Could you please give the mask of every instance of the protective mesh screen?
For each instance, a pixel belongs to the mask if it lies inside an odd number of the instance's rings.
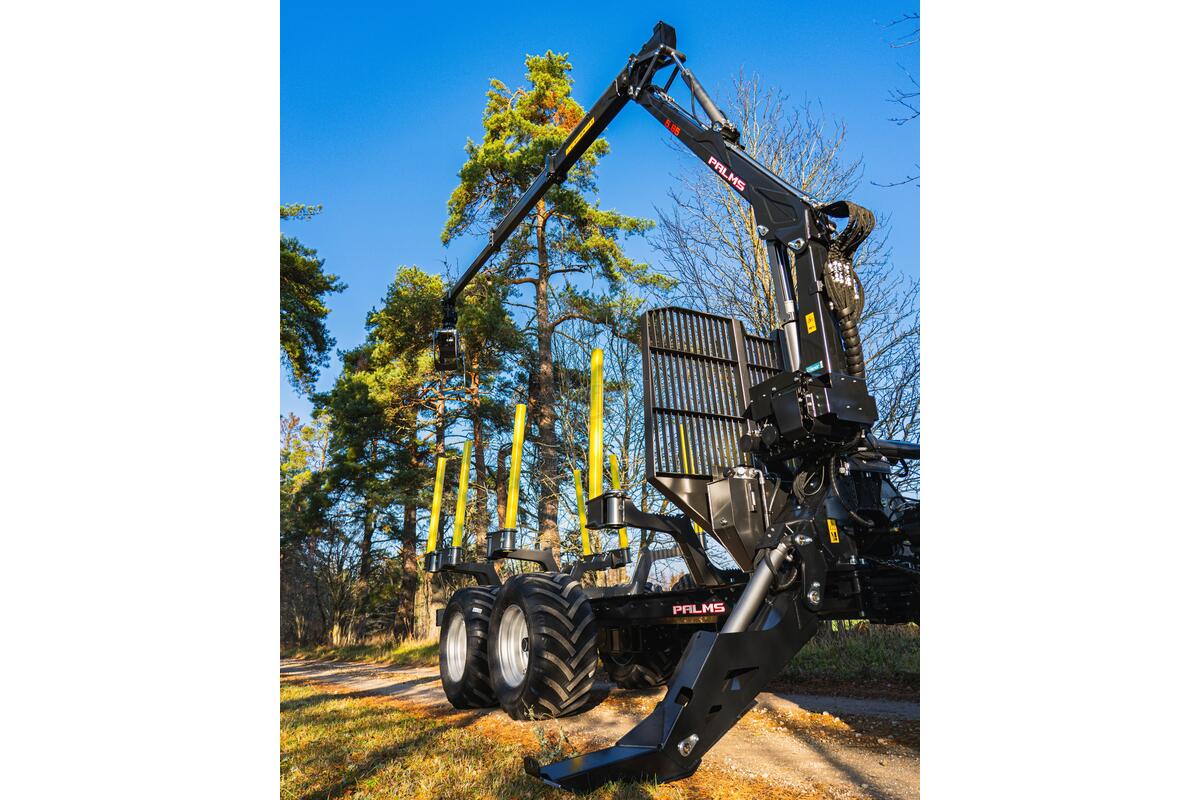
[[[656,475],[693,476],[718,474],[722,468],[742,463],[737,440],[747,429],[742,415],[746,405],[746,382],[754,385],[779,372],[779,356],[773,340],[745,335],[741,321],[680,308],[651,309],[643,317],[642,353],[645,365],[646,434],[652,472]]]

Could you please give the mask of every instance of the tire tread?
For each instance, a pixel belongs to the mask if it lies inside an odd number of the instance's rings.
[[[487,644],[489,636],[491,618],[499,588],[488,586],[468,586],[460,589],[453,594],[447,603],[447,611],[443,623],[443,633],[439,642],[439,671],[446,697],[453,706],[460,709],[494,707],[497,702],[490,675]],[[467,643],[467,658],[462,680],[457,683],[451,680],[446,672],[445,659],[445,634],[452,609],[463,614],[466,623]]]
[[[506,687],[499,680],[493,681],[493,688],[500,704],[511,717],[519,720],[553,718],[574,712],[584,705],[592,690],[598,665],[598,625],[580,583],[561,573],[529,573],[511,578],[505,584],[492,611],[492,624],[498,629],[499,619],[508,605],[519,602],[525,606],[531,639],[531,657],[526,678],[521,687]],[[495,646],[488,646],[491,663],[496,664]],[[500,675],[498,665],[491,674]]]

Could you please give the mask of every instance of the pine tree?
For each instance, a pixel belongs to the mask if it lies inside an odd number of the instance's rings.
[[[301,244],[297,238],[280,235],[280,337],[281,359],[287,368],[289,381],[297,391],[310,395],[317,379],[320,367],[328,365],[328,356],[336,343],[324,323],[330,310],[325,304],[325,296],[343,291],[346,287],[334,274],[324,272],[324,260],[317,257],[316,250]],[[320,212],[320,206],[293,204],[280,206],[280,220],[309,219]]]
[[[644,234],[654,223],[600,208],[595,196],[597,162],[610,151],[606,139],[597,139],[560,185],[551,188],[509,240],[494,264],[497,283],[533,289],[532,359],[529,368],[529,415],[533,425],[529,441],[538,448],[538,511],[539,545],[559,552],[558,497],[565,476],[560,451],[552,344],[557,328],[573,319],[611,327],[625,326],[639,303],[634,293],[640,288],[669,286],[669,281],[624,254],[621,237]],[[585,113],[571,95],[571,67],[565,54],[548,53],[525,58],[526,84],[514,90],[494,79],[485,101],[483,142],[467,141],[467,159],[459,173],[460,183],[448,201],[449,216],[442,235],[443,243],[499,220],[543,168],[547,157],[558,149]]]

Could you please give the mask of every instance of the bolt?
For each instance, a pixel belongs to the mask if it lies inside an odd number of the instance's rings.
[[[807,594],[807,598],[810,604],[815,606],[820,604],[821,600],[820,582],[815,582],[811,585]]]
[[[788,243],[788,247],[798,254],[803,251],[807,244],[806,240],[802,238],[798,238]]]
[[[699,736],[693,733],[678,743],[678,750],[682,756],[686,757],[690,754],[699,740]]]
[[[758,225],[756,228],[758,235],[765,238],[769,232],[768,228],[762,225]]]

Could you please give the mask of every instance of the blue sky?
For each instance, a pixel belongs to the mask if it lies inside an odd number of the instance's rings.
[[[852,199],[891,221],[889,241],[896,266],[913,276],[918,273],[919,189],[913,184],[892,188],[876,187],[914,173],[919,157],[919,131],[915,122],[899,127],[889,121],[899,110],[887,100],[889,89],[907,82],[902,67],[918,77],[918,50],[889,48],[886,23],[917,7],[916,3],[812,3],[749,4],[683,3],[632,4],[613,14],[594,4],[508,6],[459,2],[422,6],[394,3],[329,4],[285,1],[281,8],[281,202],[321,203],[325,210],[311,221],[285,223],[283,230],[316,249],[349,288],[332,299],[328,326],[342,349],[362,343],[366,314],[379,302],[398,265],[416,265],[438,273],[448,261],[455,276],[483,244],[465,237],[444,248],[438,240],[467,137],[480,138],[483,97],[492,76],[517,85],[523,74],[523,55],[551,49],[571,54],[577,99],[587,109],[662,18],[677,29],[679,48],[708,90],[716,95],[739,69],[759,73],[765,85],[779,86],[798,104],[808,98],[848,126],[846,154],[863,159],[864,179]],[[625,213],[653,218],[682,162],[653,118],[631,104],[605,133],[613,150],[600,166],[600,203]],[[280,370],[280,411],[307,417],[311,406],[292,391]],[[646,243],[633,241],[628,252],[653,264],[653,255]],[[323,390],[336,378],[336,356],[317,384]]]

